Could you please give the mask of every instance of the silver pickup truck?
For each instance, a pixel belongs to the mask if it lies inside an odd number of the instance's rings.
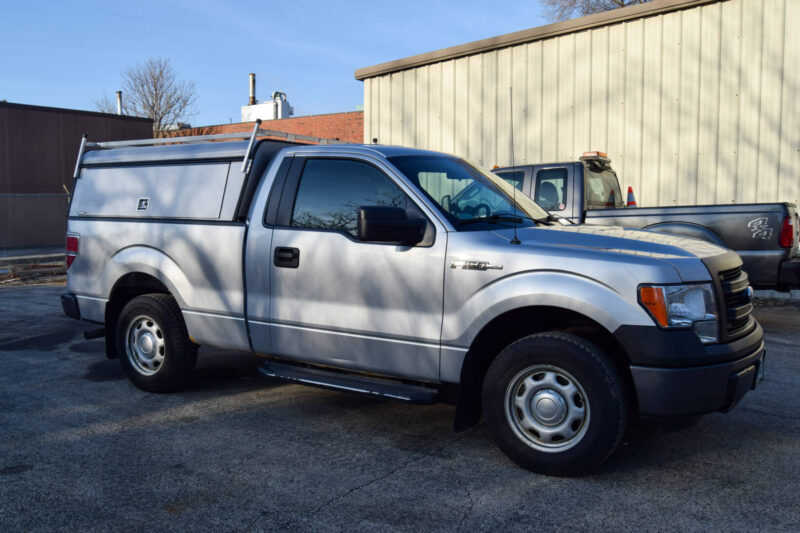
[[[185,383],[195,365],[198,344],[264,355],[264,374],[303,383],[381,396],[411,403],[454,402],[456,431],[472,426],[483,416],[498,447],[521,466],[544,474],[576,474],[599,465],[618,445],[630,416],[669,419],[729,409],[761,380],[764,356],[763,331],[751,314],[751,290],[736,253],[699,240],[618,228],[562,225],[505,181],[450,155],[398,147],[345,145],[305,146],[256,139],[255,131],[249,142],[207,142],[146,146],[147,142],[83,143],[98,149],[79,154],[67,233],[68,281],[62,304],[66,315],[103,325],[108,357],[117,357],[135,386],[154,392],[172,391]]]

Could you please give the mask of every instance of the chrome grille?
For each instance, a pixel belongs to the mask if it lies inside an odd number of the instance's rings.
[[[724,309],[723,314],[725,320],[724,325],[726,336],[730,338],[744,332],[750,321],[750,315],[753,309],[747,274],[739,266],[738,268],[721,271],[719,277],[723,298]]]

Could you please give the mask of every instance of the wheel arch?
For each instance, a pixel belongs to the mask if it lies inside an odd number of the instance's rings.
[[[463,360],[459,384],[455,420],[455,430],[461,431],[477,423],[481,415],[481,390],[484,377],[491,363],[504,348],[513,342],[528,335],[548,331],[557,331],[575,334],[594,344],[609,357],[621,376],[632,407],[635,408],[636,400],[635,390],[629,368],[630,361],[624,349],[610,331],[593,319],[573,310],[558,307],[541,305],[522,307],[508,311],[492,319],[479,332],[470,346]]]
[[[728,244],[715,232],[704,226],[697,224],[686,222],[663,222],[644,227],[641,229],[660,233],[699,239],[721,246],[725,248],[729,248]]]

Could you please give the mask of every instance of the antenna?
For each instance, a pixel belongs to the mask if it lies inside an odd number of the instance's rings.
[[[514,138],[513,109],[513,86],[509,90],[510,94],[509,105],[510,114],[511,136],[511,146],[512,172],[513,177],[515,173]],[[517,225],[516,220],[517,208],[515,199],[516,191],[516,186],[512,184],[513,189],[512,193],[512,197],[515,221],[514,222],[514,234],[513,239],[509,242],[512,244],[521,244],[521,242],[517,236]]]

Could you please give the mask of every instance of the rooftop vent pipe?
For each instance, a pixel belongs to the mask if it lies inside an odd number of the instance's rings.
[[[119,91],[116,91],[116,101],[117,113],[118,115],[122,115],[122,91],[117,90]]]
[[[256,105],[257,102],[255,94],[255,73],[249,73],[249,98],[248,105]]]

